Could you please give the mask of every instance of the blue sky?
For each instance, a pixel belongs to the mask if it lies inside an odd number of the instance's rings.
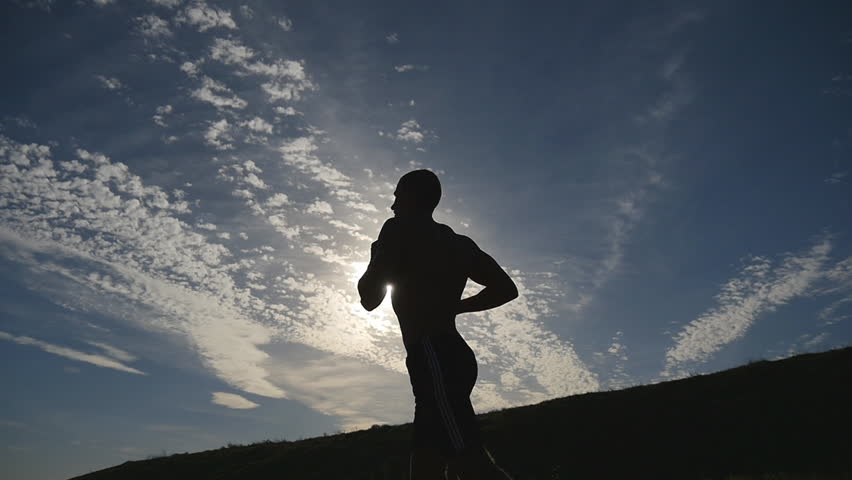
[[[13,478],[63,478],[153,454],[195,451],[268,439],[294,439],[412,419],[413,405],[396,321],[387,303],[370,314],[359,307],[355,286],[391,201],[396,179],[412,168],[431,168],[441,176],[445,194],[434,218],[473,239],[511,273],[522,293],[518,300],[493,311],[458,317],[459,329],[477,353],[481,374],[472,398],[478,412],[724,369],[750,361],[846,346],[852,339],[852,229],[849,222],[852,193],[852,11],[842,2],[764,7],[737,2],[553,3],[530,8],[514,2],[402,4],[386,2],[43,1],[17,0],[2,6],[3,66],[0,129],[0,383],[0,474]]]

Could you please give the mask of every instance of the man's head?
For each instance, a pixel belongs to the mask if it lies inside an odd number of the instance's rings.
[[[432,213],[440,201],[441,193],[441,186],[438,178],[431,170],[419,169],[407,173],[401,177],[394,193],[395,200],[391,207],[397,217],[431,217]]]

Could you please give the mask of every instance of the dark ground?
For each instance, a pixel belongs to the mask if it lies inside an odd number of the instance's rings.
[[[761,361],[722,372],[617,391],[585,394],[479,415],[485,440],[500,465],[518,480],[595,479],[784,479],[852,479],[852,347],[822,353],[801,355],[780,361]],[[78,477],[85,480],[258,479],[407,479],[410,423],[291,442],[267,442],[130,462]]]

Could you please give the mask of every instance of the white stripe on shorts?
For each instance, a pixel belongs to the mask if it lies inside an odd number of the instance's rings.
[[[445,425],[456,451],[461,451],[464,446],[463,438],[457,425],[451,408],[447,398],[442,375],[437,357],[429,339],[424,339],[423,342],[428,364],[432,370],[433,384],[439,409],[441,412]]]

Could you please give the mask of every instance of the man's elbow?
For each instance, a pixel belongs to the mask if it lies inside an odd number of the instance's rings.
[[[360,301],[361,304],[363,308],[369,312],[375,309],[379,306],[381,302],[371,301],[366,299],[362,297]]]
[[[360,298],[360,302],[363,308],[368,311],[372,311],[380,305],[384,297],[382,293],[371,289],[368,282],[366,282],[362,279],[358,284],[358,289]]]
[[[506,291],[507,302],[511,301],[519,297],[519,292],[516,285],[512,282],[507,286]]]
[[[500,284],[500,286],[494,289],[498,292],[498,294],[502,299],[501,305],[509,302],[519,297],[519,292],[516,285],[510,280],[505,283]]]

